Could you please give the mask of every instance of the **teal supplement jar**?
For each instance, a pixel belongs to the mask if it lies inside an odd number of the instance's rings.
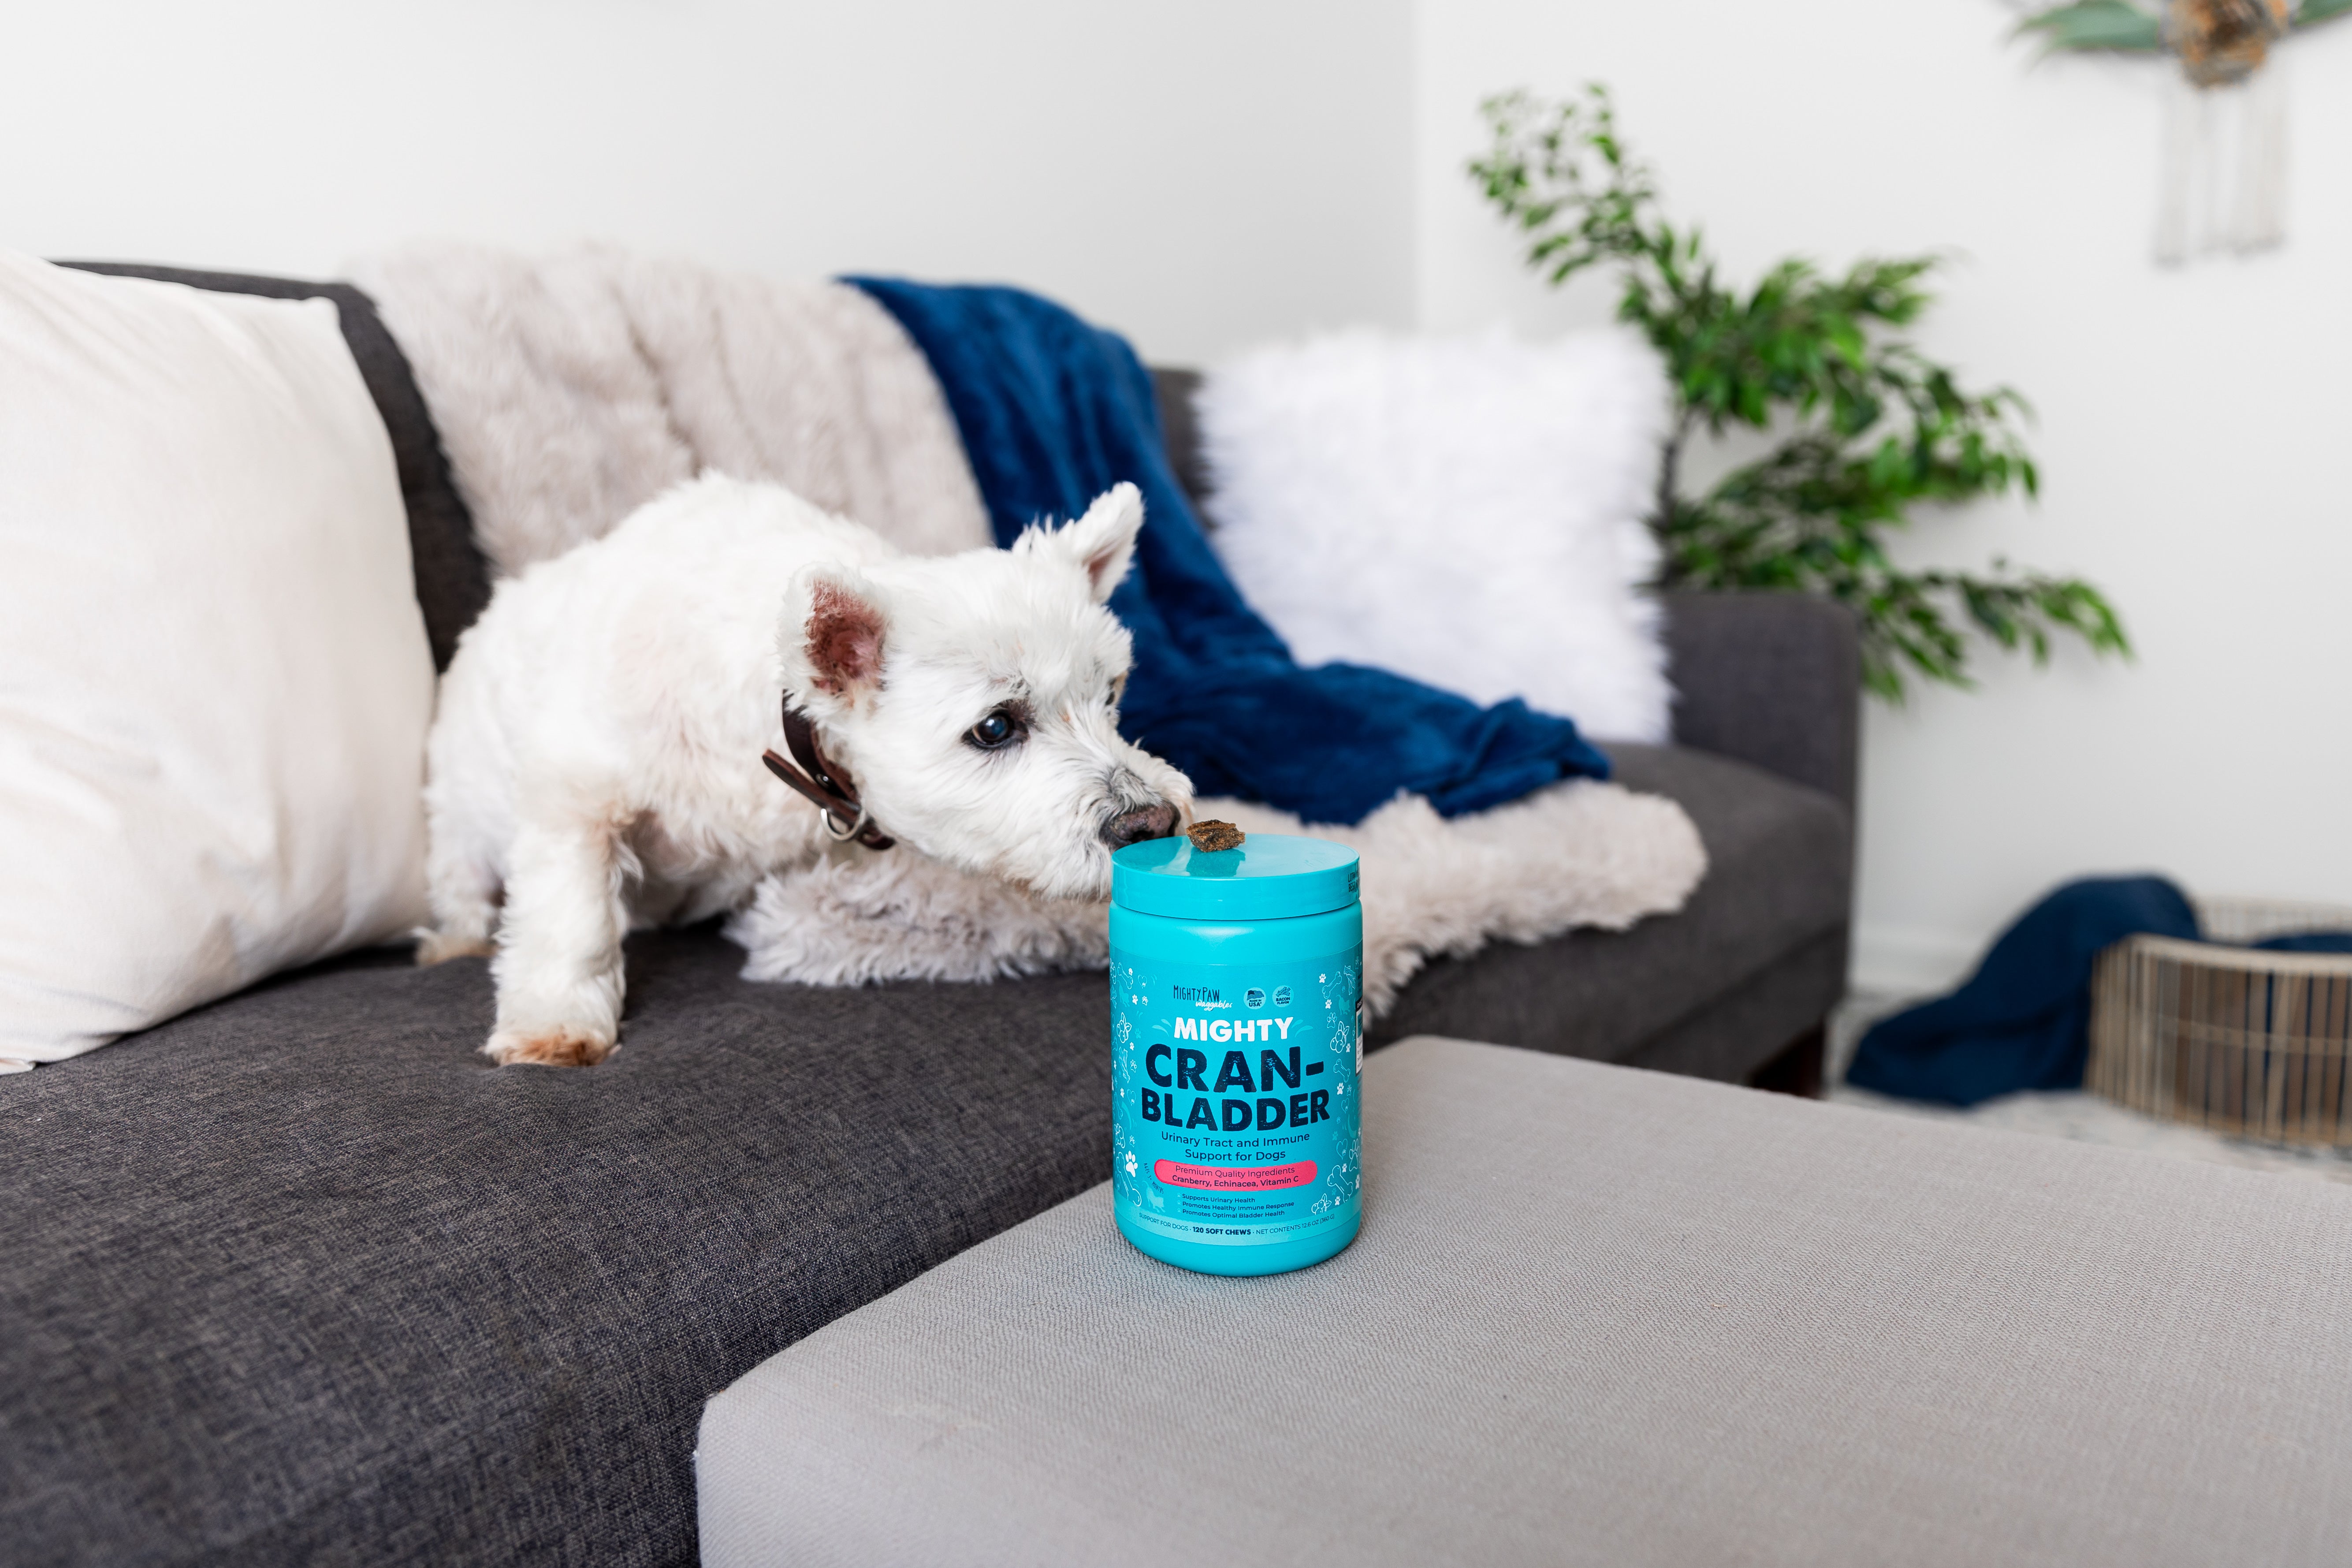
[[[1358,855],[1339,844],[1300,836],[1251,835],[1236,848],[1204,852],[1183,837],[1141,841],[1116,851],[1109,923],[1114,1095],[1114,1217],[1123,1236],[1146,1255],[1194,1271],[1230,1276],[1276,1274],[1318,1263],[1348,1247],[1360,1225],[1361,924]]]

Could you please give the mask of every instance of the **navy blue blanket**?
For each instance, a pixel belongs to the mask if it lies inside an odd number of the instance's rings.
[[[1566,719],[1538,713],[1516,700],[1487,708],[1384,671],[1346,664],[1301,668],[1278,636],[1245,604],[1214,556],[1165,455],[1150,378],[1129,344],[1046,300],[1008,287],[931,287],[889,279],[854,278],[914,338],[943,388],[1001,546],[1035,521],[1074,518],[1117,481],[1137,483],[1147,510],[1134,569],[1109,603],[1134,639],[1135,664],[1121,710],[1124,734],[1186,772],[1198,792],[1265,802],[1315,822],[1354,824],[1403,790],[1423,795],[1444,816],[1483,811],[1574,773],[1606,778],[1610,763]]]
[[[2096,956],[2104,948],[2140,932],[2197,941],[2202,936],[2193,908],[2178,886],[2158,876],[2081,879],[2061,887],[2021,917],[1999,938],[1973,975],[1955,993],[1888,1017],[1865,1033],[1846,1077],[1849,1083],[1891,1095],[1968,1106],[2013,1091],[2079,1089],[2086,1063],[2091,979]],[[2352,952],[2352,932],[2301,932],[2276,936],[2255,945],[2266,950]]]

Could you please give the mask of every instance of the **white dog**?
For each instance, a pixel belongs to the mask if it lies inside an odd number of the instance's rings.
[[[1117,704],[1131,658],[1129,635],[1102,605],[1129,568],[1143,510],[1135,487],[1121,484],[1058,531],[1033,526],[1011,549],[918,558],[777,487],[706,476],[646,505],[609,534],[503,583],[447,669],[429,746],[430,898],[436,930],[420,935],[419,962],[496,949],[497,1021],[484,1051],[499,1062],[593,1066],[615,1048],[624,992],[622,937],[634,925],[696,921],[744,905],[764,877],[812,867],[824,855],[872,853],[842,842],[890,843],[1056,898],[1107,896],[1113,847],[1174,831],[1192,793],[1183,774],[1118,737]],[[778,732],[780,705],[805,715],[801,770],[815,779],[789,790],[761,763]]]

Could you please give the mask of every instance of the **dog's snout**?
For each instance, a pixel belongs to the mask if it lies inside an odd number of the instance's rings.
[[[1114,850],[1136,842],[1169,837],[1175,831],[1178,813],[1173,805],[1162,803],[1127,811],[1107,820],[1099,831],[1102,840]]]

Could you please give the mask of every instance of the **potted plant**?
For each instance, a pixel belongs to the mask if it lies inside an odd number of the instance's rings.
[[[1610,94],[1598,84],[1564,101],[1514,91],[1483,102],[1493,144],[1468,168],[1486,195],[1527,240],[1527,260],[1556,285],[1596,265],[1619,268],[1619,318],[1640,329],[1664,360],[1676,416],[1661,457],[1652,525],[1662,542],[1665,586],[1797,590],[1830,595],[1854,607],[1861,620],[1866,683],[1883,698],[1900,700],[1908,673],[1967,687],[1970,625],[2002,647],[2046,662],[2053,633],[2078,635],[2095,651],[2128,655],[2130,646],[2114,606],[2087,581],[2012,569],[1998,558],[1987,574],[1901,568],[1885,553],[1885,533],[1910,523],[1915,508],[2037,489],[2037,471],[2021,437],[2028,405],[2011,388],[1971,391],[1899,335],[1932,301],[1923,284],[1938,258],[1864,259],[1834,278],[1798,257],[1780,261],[1744,292],[1724,281],[1697,226],[1678,227],[1662,216],[1653,175],[1618,137]],[[1693,437],[1743,426],[1780,435],[1773,448],[1694,496],[1680,488],[1680,460]]]

